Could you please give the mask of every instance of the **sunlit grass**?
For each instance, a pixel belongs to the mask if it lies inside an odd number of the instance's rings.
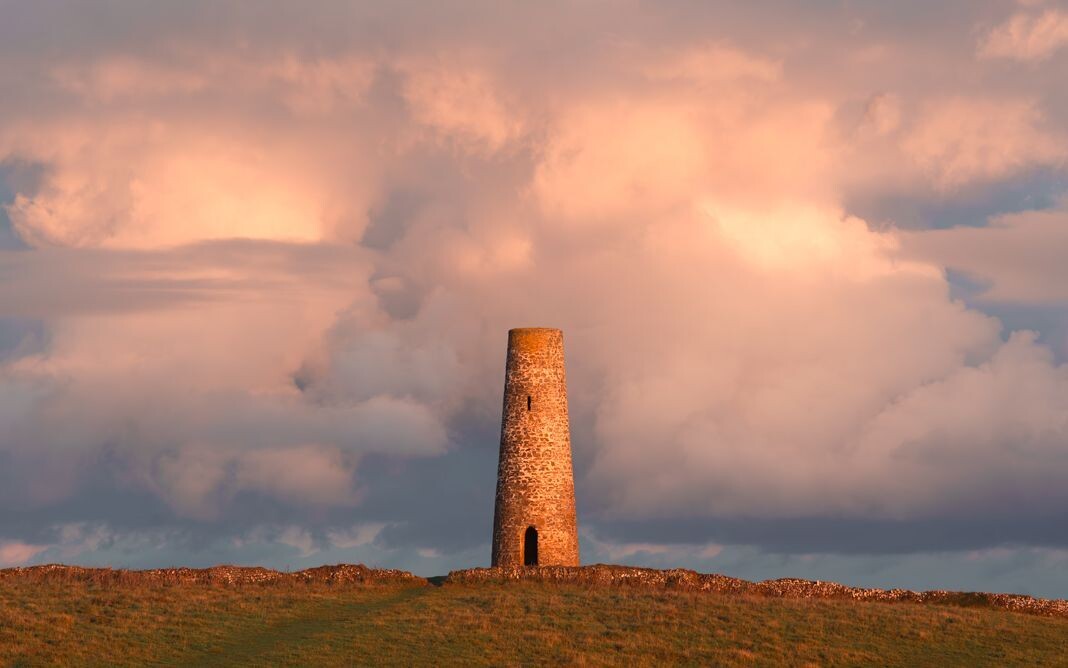
[[[432,664],[661,665],[666,663],[749,665],[1055,665],[1068,663],[1068,620],[1037,617],[996,610],[897,604],[729,597],[721,595],[528,583],[430,586],[332,587],[320,584],[230,587],[35,583],[15,580],[0,584],[0,665],[301,665]]]

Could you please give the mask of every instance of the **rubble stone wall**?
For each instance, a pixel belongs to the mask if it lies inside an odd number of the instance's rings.
[[[403,585],[428,585],[428,581],[409,572],[393,569],[377,569],[358,564],[326,565],[293,572],[282,572],[261,567],[246,567],[222,565],[199,569],[181,567],[140,570],[83,567],[50,564],[35,566],[0,569],[0,581],[19,579],[37,582],[83,582],[104,585],[210,585],[217,586],[303,584],[322,584],[342,586]]]
[[[528,527],[534,527],[538,535],[538,565],[578,566],[579,556],[562,331],[542,327],[509,330],[493,540],[492,563],[496,566],[523,566],[524,537]]]
[[[881,589],[852,587],[832,582],[787,578],[753,582],[717,574],[705,574],[686,569],[657,569],[598,564],[580,567],[545,567],[539,568],[507,567],[470,569],[451,572],[445,580],[445,584],[475,584],[517,581],[578,585],[595,587],[608,586],[712,593],[790,599],[827,599],[910,603],[992,608],[1043,616],[1068,618],[1068,599],[1041,599],[1019,594],[972,592],[956,592],[943,590],[915,591],[900,589]]]

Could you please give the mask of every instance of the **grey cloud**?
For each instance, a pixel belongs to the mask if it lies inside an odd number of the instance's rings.
[[[365,262],[365,256],[353,248],[335,245],[296,245],[262,241],[235,240],[201,243],[173,249],[144,251],[127,250],[49,249],[30,252],[0,251],[0,307],[6,315],[27,318],[107,312],[138,311],[172,307],[183,302],[213,301],[266,292],[283,293],[301,289],[301,283],[311,282],[317,290],[342,290],[352,286],[351,271]]]
[[[1068,548],[1062,529],[1068,524],[1068,512],[1051,507],[1046,513],[1036,512],[1024,517],[1006,512],[982,517],[950,516],[916,520],[884,520],[868,518],[805,517],[777,519],[745,518],[674,518],[655,521],[627,522],[600,521],[593,528],[594,535],[603,540],[621,543],[676,544],[703,545],[707,543],[753,546],[765,552],[789,555],[828,553],[872,556],[877,555],[896,555],[927,552],[957,552],[994,547],[1045,546]]]
[[[992,218],[1011,213],[1055,208],[1068,187],[1064,174],[1061,170],[1042,169],[1031,173],[1026,173],[1000,182],[979,184],[954,193],[881,192],[870,196],[863,193],[853,193],[846,197],[845,206],[848,211],[876,225],[896,227],[906,229],[941,229],[961,226],[976,227],[986,226]]]
[[[975,59],[976,35],[1004,20],[1013,8],[973,4],[709,3],[420,5],[188,3],[166,6],[112,1],[91,6],[56,2],[2,7],[0,83],[12,94],[0,117],[0,159],[46,165],[3,193],[30,245],[0,220],[0,255],[0,538],[50,546],[39,557],[143,565],[245,561],[281,565],[356,558],[433,573],[487,559],[505,336],[511,326],[542,324],[566,329],[580,520],[596,541],[670,546],[649,560],[747,573],[805,574],[805,554],[835,552],[821,562],[862,570],[888,554],[937,572],[923,554],[1011,545],[1063,548],[1064,367],[1056,349],[1060,226],[928,231],[1048,206],[1067,185],[1056,142],[1068,127],[1054,62],[1021,71]],[[1013,145],[982,144],[964,157],[1009,155],[1004,164],[979,160],[953,172],[954,138],[909,154],[908,139],[941,110],[945,96],[988,110],[976,123],[1017,119],[984,139],[1023,138]],[[899,101],[899,118],[864,127],[863,111],[883,93]],[[274,485],[288,455],[311,452],[322,466]],[[330,541],[357,525],[378,526],[375,536],[346,549]],[[730,70],[747,57],[778,72],[761,83]],[[734,544],[725,562],[670,545]],[[1024,301],[1046,315],[992,320],[987,289],[1001,316]],[[184,172],[163,160],[205,137]],[[1004,101],[1034,101],[1037,117],[1004,115]],[[1046,338],[1014,342],[1009,329],[1035,324]],[[301,493],[318,474],[334,484],[319,496]],[[589,543],[587,559],[626,553]],[[214,209],[208,190],[239,191]],[[948,297],[967,290],[968,309]]]
[[[41,320],[26,319],[14,317],[0,317],[0,361],[28,355],[40,354],[47,349],[49,340],[49,332],[45,323]]]

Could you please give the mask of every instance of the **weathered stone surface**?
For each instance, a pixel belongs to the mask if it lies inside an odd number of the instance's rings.
[[[556,329],[540,328],[522,328],[509,331],[500,452],[493,538],[492,563],[496,566],[521,566],[524,562],[524,540],[528,528],[533,527],[537,533],[538,565],[578,565],[579,557],[562,332]]]
[[[88,568],[55,564],[37,566],[0,569],[0,580],[19,578],[35,581],[70,582],[91,582],[100,584],[131,585],[170,585],[193,584],[222,585],[263,585],[293,583],[317,583],[337,585],[428,584],[425,579],[404,571],[392,569],[372,569],[361,564],[355,565],[347,564],[327,565],[294,572],[281,572],[260,567],[245,567],[222,565],[203,569],[181,568],[167,568],[144,570],[133,570],[102,568]]]
[[[445,583],[478,583],[516,581],[520,580],[553,583],[563,583],[596,586],[610,586],[675,589],[690,591],[714,591],[722,593],[748,593],[754,585],[747,581],[714,574],[701,574],[685,569],[662,570],[598,564],[589,566],[545,566],[537,568],[514,567],[477,568],[450,572]]]
[[[547,567],[535,568],[513,567],[482,568],[454,571],[446,578],[445,583],[479,583],[523,581],[603,586],[636,587],[795,599],[843,599],[865,601],[920,603],[969,607],[988,607],[1044,616],[1068,618],[1068,600],[1054,599],[1038,599],[1027,595],[936,590],[918,592],[901,589],[888,590],[851,587],[831,582],[787,578],[764,581],[757,583],[716,574],[703,574],[687,569],[663,570],[599,564],[581,567]]]

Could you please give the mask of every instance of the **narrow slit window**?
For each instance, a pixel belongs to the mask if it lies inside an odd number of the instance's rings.
[[[527,398],[527,410],[530,411],[531,409],[532,403],[532,399],[530,395],[528,395]]]
[[[524,566],[538,566],[538,533],[534,526],[530,526],[525,530],[523,545],[523,560]]]

